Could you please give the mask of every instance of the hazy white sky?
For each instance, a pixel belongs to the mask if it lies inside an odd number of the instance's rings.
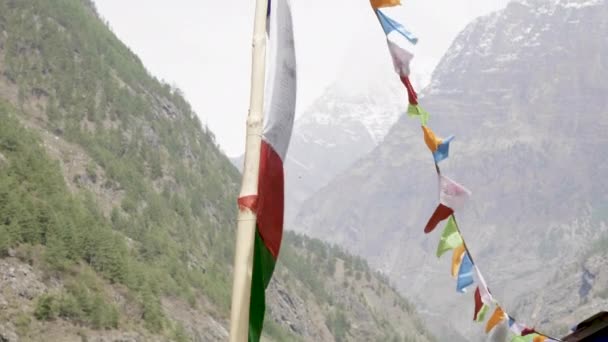
[[[112,29],[141,59],[152,74],[182,89],[195,110],[215,134],[218,142],[227,154],[233,156],[241,154],[244,149],[245,120],[248,109],[254,0],[95,0],[99,12],[109,23]],[[294,7],[294,25],[298,64],[298,112],[304,110],[335,78],[343,64],[348,62],[348,52],[355,50],[371,61],[391,63],[385,46],[382,32],[366,0],[292,0]],[[401,22],[419,37],[413,69],[427,77],[457,34],[474,18],[505,6],[508,0],[402,0],[403,6],[389,11],[393,18]]]

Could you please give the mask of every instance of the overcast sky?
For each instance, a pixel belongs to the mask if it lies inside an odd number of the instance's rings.
[[[201,118],[215,134],[223,150],[230,156],[240,155],[244,149],[245,119],[248,109],[254,0],[95,0],[99,13],[108,21],[111,28],[141,59],[152,74],[180,88]],[[382,32],[366,0],[292,0],[294,7],[294,25],[298,64],[298,112],[304,110],[334,80],[342,65],[349,62],[348,51],[358,51],[371,61],[391,63],[387,53]],[[474,18],[505,6],[508,0],[402,0],[403,6],[390,10],[392,17],[401,22],[419,37],[413,68],[420,76],[418,82],[423,84],[455,36]]]

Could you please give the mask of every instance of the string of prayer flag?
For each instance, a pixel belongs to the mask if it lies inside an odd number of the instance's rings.
[[[507,321],[510,331],[515,335],[512,341],[541,342],[560,341],[518,322],[508,314],[492,295],[483,276],[472,257],[456,220],[455,212],[463,209],[464,205],[471,195],[470,191],[463,186],[442,174],[439,168],[438,164],[449,157],[450,144],[455,136],[449,136],[445,139],[438,137],[428,125],[429,113],[418,104],[418,96],[409,79],[410,71],[410,64],[414,56],[412,52],[389,38],[390,33],[396,32],[412,44],[417,44],[418,38],[398,22],[386,15],[380,8],[400,5],[400,0],[370,0],[372,6],[386,37],[387,43],[395,71],[406,89],[408,97],[407,116],[419,118],[423,132],[424,142],[431,152],[438,177],[439,189],[439,204],[428,221],[424,229],[425,234],[432,232],[441,221],[448,220],[440,238],[436,253],[438,258],[448,251],[453,250],[451,266],[451,274],[457,281],[457,291],[464,293],[469,286],[476,285],[474,296],[474,308],[473,321],[484,322],[489,309],[494,306],[493,313],[486,323],[485,329],[486,333],[490,332],[500,323]]]

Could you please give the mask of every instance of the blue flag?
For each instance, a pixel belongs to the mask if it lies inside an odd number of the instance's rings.
[[[473,276],[473,264],[467,251],[462,260],[459,271],[457,281],[457,291],[463,293],[464,293],[466,288],[474,283]]]
[[[402,35],[409,41],[413,44],[417,44],[418,38],[410,32],[402,25],[384,14],[381,10],[377,9],[376,12],[382,27],[386,35],[390,33],[395,30]]]
[[[437,149],[434,153],[433,151],[433,156],[436,164],[437,163],[438,163],[445,159],[447,159],[449,155],[449,148],[450,142],[454,139],[453,135],[443,139],[443,140],[441,144],[439,144]]]

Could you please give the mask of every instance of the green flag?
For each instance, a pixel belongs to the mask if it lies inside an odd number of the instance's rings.
[[[476,322],[483,322],[485,321],[485,317],[489,309],[489,306],[484,304],[482,304],[482,306],[476,317]]]
[[[422,125],[426,125],[428,121],[429,117],[429,113],[423,109],[423,108],[418,105],[415,105],[409,104],[407,114],[411,117],[418,117],[420,120]]]
[[[458,232],[456,223],[451,215],[448,221],[443,232],[437,249],[437,257],[439,257],[446,252],[455,248],[463,243],[462,238]]]

